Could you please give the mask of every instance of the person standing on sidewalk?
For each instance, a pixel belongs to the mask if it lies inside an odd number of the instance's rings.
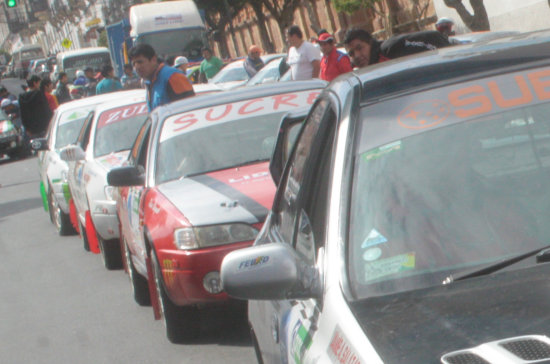
[[[319,77],[321,54],[319,48],[314,47],[310,42],[304,40],[301,29],[298,26],[294,25],[287,29],[287,41],[290,46],[288,57],[288,63],[291,69],[291,80],[306,80]]]

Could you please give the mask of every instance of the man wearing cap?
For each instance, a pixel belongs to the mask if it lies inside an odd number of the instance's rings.
[[[131,48],[129,52],[129,57],[138,75],[145,80],[145,84],[147,92],[147,102],[150,112],[157,107],[168,103],[195,95],[193,87],[185,75],[179,70],[159,62],[154,48],[147,44],[141,43]]]
[[[290,46],[287,62],[291,70],[291,80],[306,80],[319,77],[320,63],[321,55],[319,49],[315,47],[309,42],[304,40],[302,31],[298,26],[294,25],[288,28],[286,36],[288,42]]]
[[[264,63],[260,56],[262,52],[261,48],[256,45],[251,45],[248,51],[248,55],[244,62],[244,67],[249,77],[254,76],[264,65]]]
[[[320,69],[320,78],[329,82],[341,74],[353,71],[349,57],[345,53],[338,51],[334,43],[334,39],[332,35],[325,32],[320,35],[318,39],[323,56],[321,60]]]
[[[188,59],[187,58],[183,56],[180,56],[176,58],[174,62],[174,67],[178,69],[184,73],[185,74],[187,73],[188,61]]]

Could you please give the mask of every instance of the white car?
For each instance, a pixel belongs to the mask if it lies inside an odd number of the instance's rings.
[[[353,71],[332,81],[316,100],[301,128],[282,125],[269,169],[278,188],[269,214],[252,247],[236,250],[224,256],[220,276],[226,294],[248,300],[248,319],[259,363],[435,364],[478,363],[550,363],[550,302],[547,298],[550,269],[550,189],[548,183],[550,168],[550,30],[517,37],[443,48]],[[294,143],[289,143],[294,130],[299,133]]]
[[[112,99],[112,95],[100,95],[96,96],[61,104],[56,110],[51,120],[47,138],[33,139],[32,148],[38,151],[38,159],[40,178],[40,190],[45,210],[49,212],[51,220],[60,235],[68,235],[76,232],[70,221],[69,210],[70,193],[68,189],[67,178],[68,164],[60,158],[59,153],[62,148],[75,142],[86,117],[97,105]]]
[[[119,232],[115,201],[112,194],[114,189],[106,184],[106,174],[113,168],[119,166],[124,162],[140,128],[147,116],[148,110],[145,100],[145,91],[141,89],[108,94],[114,101],[98,106],[87,118],[80,132],[77,142],[62,149],[61,158],[69,162],[68,184],[75,205],[77,222],[83,238],[85,247],[95,253],[101,252],[105,267],[109,269],[116,269],[122,267],[119,239]]]
[[[246,84],[250,77],[244,67],[244,59],[240,59],[228,64],[219,71],[209,82],[210,84],[214,84],[225,90],[232,89]],[[273,59],[285,57],[285,54],[269,54],[261,56],[261,58],[265,64],[269,63]]]

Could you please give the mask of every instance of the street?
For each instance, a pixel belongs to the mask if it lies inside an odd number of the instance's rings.
[[[0,160],[0,273],[4,278],[0,308],[0,363],[192,363],[196,362],[253,363],[255,358],[245,317],[230,310],[203,313],[205,322],[201,329],[201,335],[196,342],[184,345],[169,344],[161,321],[154,321],[151,307],[140,307],[134,302],[128,276],[122,271],[107,271],[103,266],[100,256],[85,252],[79,236],[59,237],[42,206],[39,191],[39,178],[36,157],[12,162],[6,158]]]

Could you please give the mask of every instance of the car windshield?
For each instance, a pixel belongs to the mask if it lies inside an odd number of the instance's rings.
[[[446,277],[547,246],[550,241],[550,189],[546,187],[550,174],[550,103],[529,103],[533,97],[518,98],[518,86],[515,82],[520,76],[502,76],[490,81],[482,80],[394,99],[363,108],[356,147],[349,226],[349,271],[353,288],[359,298],[383,295],[442,284]],[[489,105],[493,96],[495,105],[513,105],[517,107],[480,107]],[[474,90],[479,91],[477,99],[465,97]],[[446,100],[455,100],[454,110]]]
[[[279,80],[282,74],[286,71],[288,67],[284,58],[282,58],[273,60],[267,64],[254,75],[247,83],[248,86],[252,85],[256,85],[264,83],[275,82]]]
[[[147,107],[145,103],[139,103],[137,104],[129,105],[105,111],[99,117],[95,134],[94,151],[94,157],[99,157],[107,154],[130,149],[135,140],[140,128],[147,117]]]
[[[202,60],[201,50],[205,44],[208,45],[205,29],[188,29],[183,32],[179,30],[165,31],[140,35],[136,43],[143,43],[155,45],[155,51],[162,59],[172,55],[183,56],[187,57],[190,62]]]
[[[189,175],[224,169],[257,161],[268,160],[272,154],[278,127],[283,113],[277,112],[259,117],[245,118],[228,123],[219,124],[199,129],[173,137],[162,142],[158,149],[156,175],[157,184]]]
[[[244,67],[243,62],[240,62],[236,65],[230,65],[223,68],[208,82],[213,83],[221,83],[237,81],[243,81],[248,80],[249,77]]]
[[[90,53],[78,55],[68,56],[63,59],[63,69],[71,80],[75,77],[76,71],[80,69],[85,69],[86,67],[90,67],[94,69],[101,69],[103,66],[111,64],[109,52],[98,52],[96,53]]]
[[[93,109],[92,105],[87,107],[82,107],[75,110],[68,110],[62,113],[59,118],[55,142],[55,148],[61,148],[67,145],[75,143],[77,139],[82,126],[88,114]]]
[[[25,60],[28,59],[34,59],[45,56],[41,48],[34,48],[32,49],[22,50],[21,53],[21,59]]]

